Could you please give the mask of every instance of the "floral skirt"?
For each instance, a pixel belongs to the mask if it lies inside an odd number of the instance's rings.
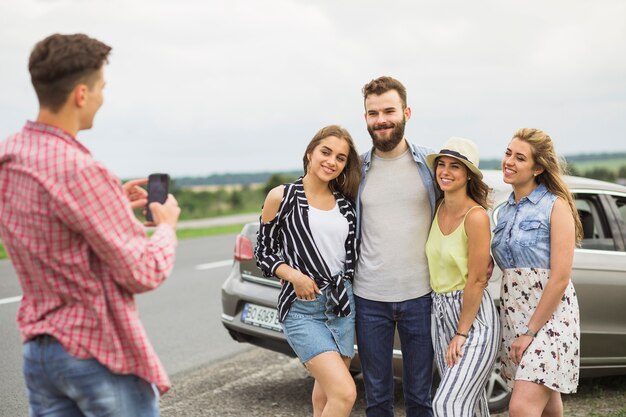
[[[572,393],[577,391],[579,375],[580,341],[579,310],[577,298],[573,285],[570,281],[560,302],[552,316],[538,332],[536,336],[525,352],[519,365],[515,365],[509,356],[512,344],[516,337],[523,333],[523,329],[529,322],[548,282],[550,273],[550,269],[526,268],[513,268],[504,270],[501,287],[500,312],[502,327],[502,341],[500,359],[502,367],[502,375],[512,389],[515,380],[524,380],[544,385],[553,390],[563,393]]]

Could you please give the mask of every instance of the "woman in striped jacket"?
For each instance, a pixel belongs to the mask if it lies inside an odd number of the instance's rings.
[[[354,204],[360,178],[359,158],[350,134],[340,126],[332,125],[319,130],[309,144],[303,158],[304,176],[292,183],[276,187],[268,193],[263,208],[255,253],[257,264],[266,276],[275,276],[281,280],[282,286],[278,301],[279,319],[289,343],[301,361],[315,378],[312,399],[314,415],[349,416],[356,397],[356,388],[348,369],[354,350],[354,304],[351,284],[357,259],[356,222]]]

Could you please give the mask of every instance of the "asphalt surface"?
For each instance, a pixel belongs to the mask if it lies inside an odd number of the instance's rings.
[[[235,239],[235,234],[185,240],[179,243],[176,265],[171,277],[156,291],[137,297],[142,321],[155,348],[172,379],[174,388],[161,399],[162,416],[166,417],[179,416],[191,417],[196,416],[218,417],[239,416],[300,417],[312,415],[310,400],[313,380],[297,359],[232,341],[220,322],[221,307],[220,288],[229,271]],[[0,417],[27,416],[27,404],[21,369],[21,344],[15,321],[20,289],[10,261],[0,261]],[[564,397],[566,416],[613,416],[626,415],[626,376],[582,381],[578,394]],[[362,378],[356,376],[357,400],[351,416],[364,416],[365,402]],[[402,400],[402,385],[397,383],[395,389],[396,417],[405,416]],[[204,227],[222,223],[204,221],[182,227]],[[237,223],[256,220],[257,215],[246,217],[230,221]],[[506,417],[506,412],[494,416]]]
[[[254,348],[229,358],[194,370],[177,374],[173,379],[173,389],[161,398],[161,411],[163,417],[308,417],[313,414],[310,402],[313,380],[298,360],[258,348]],[[626,415],[626,376],[581,380],[577,394],[563,395],[564,415],[570,417],[617,417]],[[355,379],[357,390],[357,400],[350,416],[365,416],[365,396],[362,378],[358,375]],[[394,405],[396,417],[406,417],[402,397],[402,385],[396,380]],[[509,417],[507,411],[491,415],[495,417]]]
[[[174,388],[161,399],[161,412],[163,417],[257,417],[301,417],[313,415],[310,400],[313,384],[313,380],[297,359],[292,358],[258,348],[254,348],[231,358],[194,371],[179,374],[174,378]],[[353,416],[364,416],[365,408],[363,385],[362,380],[357,377],[357,401],[352,413]],[[396,383],[396,417],[405,416],[401,398],[401,385]]]
[[[175,267],[171,277],[156,291],[138,296],[137,300],[142,321],[155,348],[168,373],[172,375],[212,363],[251,348],[233,341],[222,326],[220,319],[221,311],[220,288],[228,273],[231,266],[235,235],[231,234],[206,238],[187,239],[179,242]],[[21,343],[15,320],[18,304],[16,297],[21,295],[18,281],[10,261],[2,260],[0,267],[0,417],[27,416],[27,401],[21,369]]]

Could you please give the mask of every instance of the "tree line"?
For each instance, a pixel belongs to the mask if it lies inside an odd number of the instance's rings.
[[[240,188],[228,190],[224,188],[219,188],[214,191],[194,191],[180,186],[178,180],[171,181],[171,191],[175,196],[181,208],[181,220],[198,219],[223,215],[260,211],[265,197],[270,190],[278,185],[290,182],[296,179],[298,175],[278,173],[270,175],[263,187],[253,187],[246,183]]]
[[[622,165],[619,169],[615,170],[611,170],[603,167],[596,167],[585,170],[580,170],[575,167],[577,166],[573,164],[568,166],[568,170],[570,175],[578,176],[600,180],[611,182],[616,182],[619,180],[626,180],[626,165]]]
[[[293,181],[300,173],[274,173],[269,176],[262,187],[253,187],[246,183],[239,189],[226,190],[225,188],[220,188],[214,191],[194,191],[180,186],[178,179],[173,182],[172,191],[175,195],[182,209],[181,219],[197,219],[232,214],[260,211],[265,197],[270,190],[278,185]],[[575,164],[568,164],[568,174],[612,182],[616,182],[620,179],[626,179],[626,164],[615,170],[611,170],[606,168],[596,167],[585,170],[578,169]]]

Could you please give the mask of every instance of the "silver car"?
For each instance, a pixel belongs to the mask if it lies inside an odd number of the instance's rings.
[[[626,187],[610,183],[577,177],[565,177],[574,196],[584,230],[584,237],[581,247],[575,250],[572,279],[579,299],[581,322],[581,377],[585,377],[626,374]],[[253,255],[258,224],[251,223],[246,225],[237,237],[234,253],[234,265],[222,288],[222,322],[233,339],[239,342],[248,343],[295,357],[280,328],[276,307],[280,284],[276,278],[265,278],[257,267]],[[510,395],[496,365],[487,384],[487,391],[490,410],[495,412],[507,408]],[[484,171],[485,180],[493,189],[494,207],[490,214],[493,228],[499,207],[505,202],[512,189],[502,181],[502,173],[498,171]],[[501,272],[496,268],[489,284],[489,290],[498,304]],[[396,334],[394,354],[394,372],[397,377],[401,377],[402,371],[399,339]],[[355,373],[359,373],[360,365],[357,352],[350,369]]]

